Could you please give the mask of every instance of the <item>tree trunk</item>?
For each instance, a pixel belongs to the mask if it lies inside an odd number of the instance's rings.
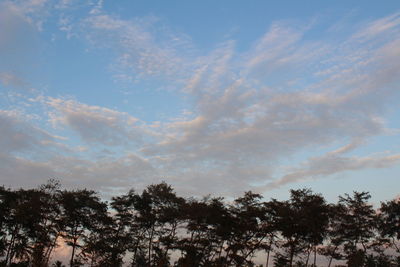
[[[172,229],[170,233],[170,236],[168,236],[172,239],[174,239],[176,235],[176,231],[177,225],[175,222],[172,227]],[[169,250],[170,250],[170,245],[166,246],[165,251],[165,255],[164,253],[165,258],[167,258]]]
[[[59,234],[57,234],[54,239],[54,240],[50,246],[47,250],[45,254],[45,265],[47,266],[49,262],[51,254],[54,248],[57,244],[57,239],[58,241]]]
[[[314,267],[316,266],[316,260],[317,250],[316,246],[314,246]]]
[[[291,246],[290,249],[290,259],[289,266],[292,267],[293,265],[294,250],[293,246]]]
[[[331,256],[328,264],[328,267],[330,267],[333,260],[333,256]],[[334,250],[333,251],[334,254],[335,252],[338,247],[339,246],[335,246]]]
[[[154,228],[155,227],[153,223],[151,230],[150,236],[149,238],[148,253],[148,261],[149,259],[148,263],[151,264],[151,256],[152,244],[153,240]]]
[[[392,243],[395,248],[396,251],[399,252],[400,252],[400,250],[398,246],[397,247],[396,242],[394,238],[392,238]]]
[[[11,252],[13,246],[14,240],[14,236],[13,234],[10,240],[10,243],[7,249],[5,260],[6,265],[8,266],[9,264]]]
[[[14,245],[17,233],[19,232],[19,230],[18,226],[15,226],[14,230],[11,237],[9,246],[8,246],[6,255],[5,262],[7,266],[11,265],[12,257],[13,259],[13,254],[14,254],[12,250],[13,250]]]
[[[308,266],[309,258],[311,253],[312,247],[310,247],[307,252],[307,257],[305,265],[307,267]]]
[[[270,251],[272,249],[268,249],[267,256],[266,267],[269,267],[269,263]]]
[[[330,267],[333,259],[333,256],[331,256],[328,264],[328,267]]]
[[[74,238],[72,249],[71,257],[70,262],[70,267],[73,267],[74,265],[74,258],[76,246],[77,240],[77,238]]]

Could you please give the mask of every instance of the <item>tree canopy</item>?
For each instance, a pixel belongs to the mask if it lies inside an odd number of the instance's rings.
[[[62,189],[58,181],[51,180],[36,189],[13,189],[0,187],[0,266],[30,266],[37,267],[60,266],[108,266],[112,267],[125,266],[149,267],[154,266],[166,267],[213,266],[256,266],[262,258],[262,266],[306,267],[311,266],[391,267],[400,266],[400,201],[395,199],[383,203],[376,211],[369,202],[370,196],[369,192],[355,192],[351,195],[339,196],[338,203],[327,203],[323,196],[308,189],[290,190],[290,200],[280,201],[275,199],[265,200],[262,195],[249,191],[230,202],[220,197],[186,198],[178,196],[172,187],[165,183],[150,185],[140,193],[132,189],[123,195],[113,197],[109,202],[104,202],[96,192],[88,189],[72,190]],[[54,257],[56,248],[62,243],[71,249],[68,262],[62,263]]]

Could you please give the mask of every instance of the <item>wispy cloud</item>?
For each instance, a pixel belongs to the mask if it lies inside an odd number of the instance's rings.
[[[400,164],[400,154],[382,155],[373,155],[365,157],[360,157],[354,156],[350,157],[340,156],[333,153],[329,153],[319,157],[310,158],[307,162],[303,163],[301,167],[292,169],[288,174],[267,184],[264,188],[268,190],[288,184],[321,178],[330,176],[331,175],[351,171],[370,169],[387,168]]]
[[[69,100],[57,98],[47,98],[44,103],[53,109],[49,111],[50,122],[55,126],[65,126],[69,127],[77,133],[85,142],[92,143],[96,143],[110,146],[121,145],[127,145],[131,143],[140,143],[144,133],[144,129],[141,124],[140,120],[128,114],[103,107],[86,105],[73,100]]]
[[[251,50],[242,54],[235,53],[233,43],[213,52],[188,81],[186,91],[196,98],[195,116],[188,120],[174,122],[167,125],[172,133],[162,143],[143,150],[146,155],[163,155],[171,161],[170,165],[191,166],[199,173],[208,173],[198,179],[206,179],[212,171],[216,177],[228,177],[232,184],[241,184],[242,180],[249,184],[274,178],[271,164],[277,164],[282,159],[307,148],[324,146],[355,138],[366,138],[382,134],[386,131],[383,116],[387,104],[394,98],[398,98],[398,87],[394,82],[399,80],[397,41],[392,38],[382,41],[371,35],[369,40],[362,42],[349,36],[344,46],[331,43],[304,41],[302,36],[307,29],[296,30],[279,25],[273,25]],[[329,156],[330,162],[334,161],[335,172],[348,169],[360,169],[377,166],[387,160],[394,165],[389,156],[381,159],[338,157]],[[274,75],[276,67],[286,78],[291,78],[292,82],[277,84]],[[320,172],[330,176],[332,171],[324,171],[322,159]],[[259,168],[265,166],[251,176],[247,170]],[[293,70],[293,66],[306,66],[310,69]],[[306,75],[309,80],[304,80],[301,76],[311,71],[315,76]],[[312,175],[312,171],[303,172],[303,176]],[[343,148],[344,152],[351,148]],[[339,166],[341,161],[345,166]]]
[[[185,35],[177,35],[173,34],[160,25],[161,24],[156,17],[148,17],[125,20],[104,13],[99,10],[90,15],[84,22],[82,26],[83,31],[91,44],[99,48],[103,48],[112,49],[116,56],[115,60],[112,65],[112,67],[116,73],[115,77],[124,79],[133,82],[150,77],[157,77],[168,80],[173,78],[178,79],[184,75],[183,70],[190,68],[190,62],[184,58],[183,52],[188,50],[190,43]],[[161,28],[165,30],[157,30]]]
[[[0,72],[0,84],[2,84],[6,87],[10,87],[9,86],[14,88],[21,89],[27,88],[27,83],[20,77],[16,74],[11,72]]]
[[[37,29],[42,31],[43,24],[48,16],[50,7],[51,9],[51,1],[45,0],[16,0],[14,1],[6,0],[2,3],[2,8],[12,12],[12,16],[17,15],[24,19],[25,21],[29,23]]]
[[[2,184],[9,186],[25,186],[36,187],[38,184],[43,183],[50,178],[61,179],[64,185],[69,188],[75,188],[84,186],[100,191],[105,196],[116,190],[119,193],[125,192],[127,188],[143,188],[149,184],[159,180],[154,178],[154,169],[148,162],[133,154],[128,154],[122,157],[116,159],[112,158],[106,158],[98,160],[90,160],[73,157],[62,156],[54,157],[48,160],[39,160],[27,159],[23,157],[9,155],[0,153],[0,168],[2,171]]]
[[[388,38],[392,38],[391,34],[398,34],[399,30],[398,28],[400,24],[400,12],[398,12],[393,14],[377,20],[368,23],[363,29],[358,32],[354,34],[354,38],[364,40],[380,37]]]
[[[38,155],[51,152],[55,150],[59,150],[63,148],[60,142],[62,138],[52,134],[42,129],[29,121],[31,118],[16,110],[0,110],[0,126],[1,130],[0,141],[1,148],[0,153],[5,154],[13,154],[23,152],[29,155]]]
[[[70,130],[80,139],[77,145],[55,138],[47,132],[5,111],[0,114],[1,129],[6,129],[0,142],[5,143],[0,149],[4,164],[0,165],[2,172],[22,183],[28,174],[38,177],[58,176],[71,185],[94,186],[102,190],[123,187],[133,184],[147,184],[164,178],[175,185],[178,190],[202,194],[212,191],[232,194],[252,187],[256,184],[267,184],[264,190],[295,182],[327,176],[340,172],[376,168],[385,168],[399,163],[399,155],[396,151],[388,154],[350,155],[366,144],[369,138],[388,133],[385,118],[388,107],[398,102],[400,78],[400,34],[398,13],[365,24],[363,29],[356,28],[339,42],[329,39],[306,39],[308,31],[312,30],[312,25],[299,26],[280,22],[275,23],[246,51],[238,52],[235,39],[226,41],[206,53],[195,51],[193,42],[184,35],[159,26],[165,23],[154,17],[126,19],[105,13],[100,2],[78,21],[68,17],[61,26],[76,38],[85,38],[90,48],[111,50],[113,70],[112,74],[130,81],[157,80],[174,87],[193,104],[190,112],[159,122],[157,126],[124,112],[99,105],[88,105],[72,98],[42,96],[39,101],[46,107],[42,118],[51,122],[50,130],[61,134]],[[12,153],[48,142],[63,143],[69,150],[68,154],[60,151],[55,157],[39,160]],[[310,149],[325,148],[342,143],[340,148],[321,155],[316,155],[289,169],[282,176],[276,177],[277,167],[283,159]],[[1,72],[0,81],[7,86],[18,84],[19,79],[6,72]],[[100,147],[104,151],[93,157],[92,146]],[[10,168],[20,166],[19,171],[12,173]],[[88,148],[76,152],[76,146]]]

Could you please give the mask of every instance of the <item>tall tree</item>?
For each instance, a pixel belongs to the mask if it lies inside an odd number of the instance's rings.
[[[67,241],[67,245],[72,247],[70,262],[71,267],[75,266],[76,256],[77,249],[85,245],[82,243],[90,231],[95,231],[99,226],[99,225],[107,213],[107,205],[101,201],[94,191],[83,189],[84,190],[68,191],[62,191],[60,202],[62,210],[62,221],[65,228],[64,229],[63,238]]]
[[[18,236],[20,231],[20,227],[18,217],[18,212],[19,194],[15,191],[1,187],[0,196],[1,201],[0,204],[1,214],[0,212],[1,228],[1,249],[2,247],[1,255],[4,256],[4,265],[10,264],[14,255],[14,248],[16,243],[18,243]]]
[[[10,199],[7,201],[10,206],[10,211],[8,219],[6,221],[7,236],[6,245],[7,246],[5,260],[6,265],[11,265],[15,258],[18,261],[29,261],[32,254],[32,249],[30,237],[36,234],[35,230],[38,220],[40,220],[40,208],[37,204],[38,194],[33,190],[27,190],[19,189],[21,190],[14,191],[9,194]]]
[[[8,227],[7,228],[8,222],[9,218],[10,220],[11,214],[11,203],[13,198],[12,197],[13,194],[10,189],[8,189],[2,186],[0,186],[0,258],[5,256],[7,247]]]
[[[342,260],[344,256],[341,250],[341,248],[345,241],[346,237],[343,232],[340,214],[344,213],[343,212],[343,206],[334,204],[329,204],[329,220],[328,227],[326,233],[326,238],[324,246],[320,247],[319,252],[322,255],[328,257],[328,267],[331,267],[333,260]]]
[[[328,223],[328,208],[323,197],[317,194],[312,193],[312,191],[308,189],[302,189],[300,190],[291,190],[291,196],[289,201],[282,201],[272,200],[270,204],[275,220],[275,224],[283,239],[282,247],[287,253],[288,266],[293,266],[295,256],[300,253],[306,253],[306,266],[308,263],[308,258],[313,248],[315,260],[317,251],[316,249],[317,245],[321,244],[324,239],[325,233]],[[282,254],[278,257],[282,258]]]
[[[275,201],[268,201],[263,203],[263,215],[261,219],[261,231],[264,238],[264,242],[262,242],[260,249],[266,252],[266,267],[269,267],[270,255],[276,245],[278,230],[278,223],[275,216]]]
[[[230,210],[234,224],[232,228],[233,231],[232,236],[227,248],[228,256],[228,264],[231,263],[237,266],[250,266],[255,264],[251,260],[257,250],[261,248],[263,240],[266,237],[262,231],[261,223],[265,215],[262,203],[261,202],[262,196],[249,191],[242,196],[234,200],[234,205],[230,206]]]
[[[61,194],[59,181],[52,179],[47,182],[47,183],[40,186],[37,190],[37,198],[32,203],[36,207],[32,207],[37,211],[35,215],[37,220],[31,235],[33,246],[33,255],[32,260],[35,266],[47,266],[49,262],[52,253],[57,244],[58,239],[63,229],[61,218],[61,212],[59,204]]]
[[[301,226],[304,230],[303,237],[305,242],[308,246],[307,256],[305,264],[307,267],[309,262],[310,252],[313,251],[313,265],[316,266],[317,246],[321,245],[326,238],[330,215],[330,209],[325,200],[322,196],[318,194],[314,194],[308,190],[299,190],[291,192],[294,196],[292,196],[293,202],[299,204],[302,211],[302,217]]]
[[[224,203],[222,198],[213,198],[207,197],[199,201],[192,199],[187,202],[183,209],[183,213],[185,216],[185,223],[186,235],[179,240],[178,247],[182,254],[181,258],[177,261],[177,266],[227,266],[229,250],[226,250],[232,240],[234,220],[230,211]]]
[[[110,205],[112,209],[113,217],[111,227],[108,228],[107,235],[107,241],[109,250],[107,263],[111,266],[121,266],[123,262],[122,259],[128,249],[132,247],[132,244],[136,242],[135,235],[131,235],[136,231],[136,225],[134,221],[134,217],[135,213],[134,206],[135,201],[138,197],[132,189],[127,194],[120,196],[112,198]]]
[[[397,263],[400,263],[400,199],[396,199],[382,203],[380,208],[378,230],[379,228],[380,235],[385,243],[386,243],[397,252],[397,257],[396,259]]]
[[[134,252],[134,247],[136,247],[136,224],[134,220],[135,213],[134,204],[138,196],[131,189],[127,194],[117,197],[113,197],[110,204],[112,216],[105,216],[96,231],[92,231],[86,240],[86,245],[83,252],[86,254],[91,266],[122,266],[123,262],[123,258],[127,250]]]
[[[210,213],[209,198],[205,198],[201,200],[189,199],[182,208],[182,213],[185,225],[185,232],[178,242],[176,247],[181,253],[181,257],[178,259],[177,266],[202,266],[209,259],[212,249],[212,240],[210,237],[210,231],[208,220]]]
[[[339,197],[338,208],[338,214],[339,224],[338,226],[340,230],[344,246],[344,251],[349,265],[356,267],[364,264],[367,253],[370,243],[375,236],[376,222],[376,213],[372,205],[367,202],[371,197],[368,192],[353,192],[353,196],[347,195]]]
[[[183,221],[181,214],[181,208],[186,200],[177,196],[171,187],[165,183],[159,184],[151,185],[146,188],[140,196],[135,198],[134,205],[136,211],[135,218],[137,225],[136,237],[139,242],[135,252],[133,261],[147,262],[145,264],[154,266],[166,264],[169,260],[169,254],[174,247],[177,241],[177,236],[179,224]]]

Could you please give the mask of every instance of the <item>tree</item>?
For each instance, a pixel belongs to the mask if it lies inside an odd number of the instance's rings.
[[[245,193],[242,197],[235,199],[234,204],[230,208],[230,212],[232,215],[233,222],[232,233],[232,237],[227,247],[228,255],[228,263],[232,263],[237,266],[242,266],[253,265],[251,259],[256,251],[260,249],[262,245],[262,242],[266,236],[262,233],[261,223],[265,215],[262,203],[261,202],[262,196],[249,191]]]
[[[55,247],[58,234],[61,230],[58,223],[58,219],[60,214],[58,206],[58,195],[59,183],[54,180],[49,180],[48,183],[41,186],[37,189],[24,190],[22,189],[14,191],[2,189],[0,193],[1,199],[0,209],[2,214],[0,219],[1,229],[1,240],[2,252],[6,249],[5,256],[5,260],[6,264],[11,264],[13,259],[26,261],[35,266],[47,266],[53,248]]]
[[[300,190],[291,190],[291,196],[289,201],[278,201],[273,199],[269,204],[272,213],[274,218],[274,224],[279,232],[283,239],[282,248],[287,252],[286,256],[288,261],[288,266],[293,266],[294,258],[297,254],[307,252],[306,266],[308,264],[309,256],[312,248],[314,251],[314,263],[315,261],[317,252],[316,247],[323,242],[328,224],[328,208],[323,197],[317,194],[313,194],[311,190],[307,189]],[[283,254],[279,254],[278,262],[283,262]]]
[[[4,195],[4,204],[9,205],[8,216],[5,221],[5,225],[6,233],[5,237],[6,253],[4,262],[7,266],[12,264],[13,260],[16,259],[19,261],[28,261],[32,252],[32,248],[30,245],[30,235],[35,234],[34,230],[40,213],[35,205],[35,192],[32,190],[25,190],[21,189],[17,191],[10,191]]]
[[[178,241],[178,248],[182,254],[181,258],[177,261],[177,266],[227,266],[229,263],[228,253],[229,255],[229,245],[233,238],[234,233],[233,228],[234,222],[231,212],[224,203],[222,198],[213,198],[207,197],[199,201],[191,199],[183,206],[183,211],[185,223],[186,235]]]
[[[381,236],[389,241],[389,244],[395,249],[397,253],[400,253],[399,241],[400,239],[400,199],[390,201],[381,203],[380,214],[379,213],[380,222],[378,226]]]
[[[210,200],[207,198],[201,199],[203,200],[190,199],[181,207],[186,233],[177,241],[176,247],[181,253],[181,257],[178,259],[177,266],[201,266],[212,256],[210,256],[213,249],[213,242],[211,236],[208,217],[210,216],[211,209],[209,204]]]
[[[49,260],[60,236],[71,249],[70,266],[81,266],[88,263],[91,267],[110,266],[122,267],[127,250],[132,254],[131,266],[187,267],[192,266],[209,267],[254,266],[253,258],[257,251],[265,251],[267,267],[271,253],[274,249],[274,265],[285,267],[315,267],[317,252],[329,257],[328,267],[332,264],[333,259],[346,260],[349,267],[389,267],[400,266],[399,244],[400,232],[400,199],[382,203],[378,213],[368,202],[370,195],[364,192],[341,196],[337,204],[328,205],[322,196],[307,189],[291,190],[290,200],[261,202],[262,196],[249,191],[228,204],[221,198],[185,199],[177,196],[172,187],[165,183],[150,185],[140,194],[130,191],[124,195],[112,198],[110,205],[100,200],[96,192],[89,190],[60,190],[59,182],[51,180],[38,188],[13,190],[0,186],[0,266],[24,266],[49,267]],[[178,256],[173,264],[171,255]],[[62,266],[61,262],[56,262],[52,266]]]
[[[278,229],[277,221],[275,215],[276,201],[275,200],[268,202],[263,202],[263,206],[262,208],[263,212],[263,216],[261,217],[261,221],[260,230],[264,238],[264,243],[263,241],[259,248],[266,252],[266,267],[270,266],[269,265],[270,255],[273,250],[273,247],[277,245],[276,242],[277,241]]]
[[[61,212],[59,204],[61,194],[59,181],[52,179],[50,179],[47,183],[42,185],[35,191],[37,196],[34,202],[32,199],[31,203],[36,211],[34,215],[36,219],[35,226],[31,231],[31,235],[33,250],[32,261],[35,266],[47,266],[49,262],[52,252],[57,245],[57,241],[63,229],[61,218]]]
[[[121,196],[113,197],[110,204],[112,216],[103,217],[103,219],[95,231],[91,232],[86,239],[86,244],[83,251],[90,262],[91,266],[122,266],[123,262],[123,258],[127,250],[130,250],[136,246],[136,238],[135,233],[137,229],[134,219],[135,214],[134,203],[138,197],[132,189],[126,194]]]
[[[307,258],[305,264],[307,267],[309,262],[310,252],[314,251],[313,264],[315,267],[316,265],[317,246],[322,244],[326,237],[329,223],[330,210],[324,199],[321,195],[317,194],[313,194],[310,190],[298,190],[296,191],[292,191],[292,203],[296,203],[299,205],[299,209],[302,216],[300,224],[304,231],[303,234],[304,242],[308,245]]]
[[[7,238],[9,233],[9,229],[8,227],[11,216],[12,205],[14,193],[9,189],[4,188],[6,187],[0,186],[0,257],[4,257],[6,254],[8,246],[8,242]]]
[[[81,243],[88,237],[88,232],[97,230],[101,225],[102,220],[107,216],[107,204],[101,202],[95,191],[83,189],[84,190],[68,191],[62,191],[60,202],[62,210],[62,222],[65,228],[64,229],[63,237],[66,241],[67,245],[72,247],[70,262],[70,266],[72,267],[76,265],[76,259],[75,257],[77,249],[83,247],[85,243]]]
[[[133,262],[141,261],[145,261],[147,265],[158,266],[163,266],[169,262],[169,254],[177,242],[177,232],[179,224],[183,221],[181,214],[181,209],[185,202],[183,198],[177,197],[171,186],[163,183],[148,186],[141,195],[135,197],[134,206],[136,211],[134,219],[136,224],[135,236],[138,242],[134,254]]]
[[[346,194],[344,197],[340,196],[339,199],[337,211],[339,234],[344,246],[343,248],[348,262],[351,266],[362,266],[364,263],[370,241],[375,237],[376,221],[376,213],[372,206],[367,202],[371,197],[368,192],[354,192],[352,196]]]

